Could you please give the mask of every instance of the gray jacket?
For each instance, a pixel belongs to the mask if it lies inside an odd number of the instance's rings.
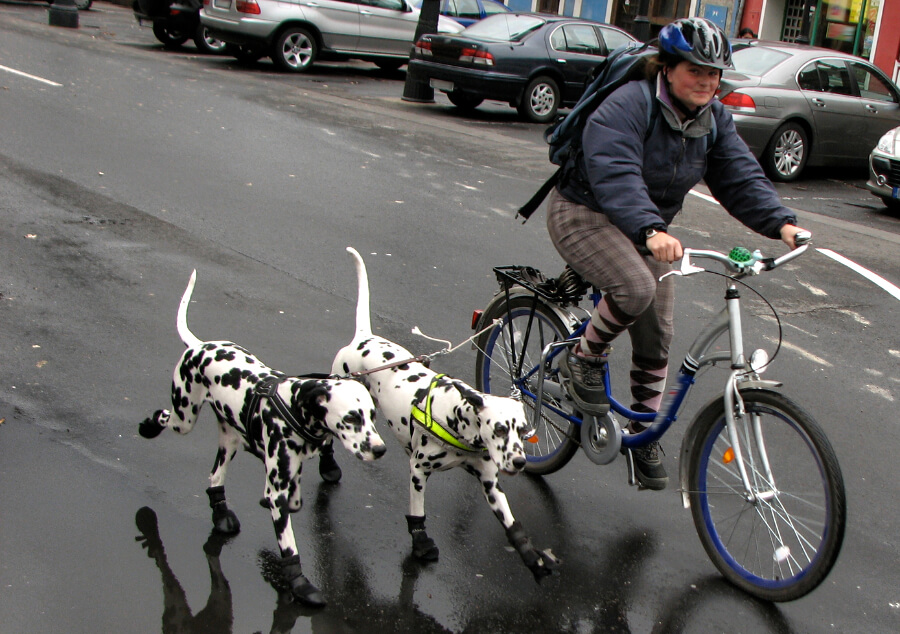
[[[695,118],[682,125],[669,102],[663,82],[659,80],[656,87],[656,111],[654,115],[639,81],[633,81],[619,88],[603,101],[586,123],[582,139],[583,154],[576,157],[577,167],[565,169],[558,188],[563,197],[605,214],[627,236],[637,244],[644,244],[644,228],[666,228],[681,209],[686,195],[700,180],[704,179],[712,194],[731,215],[750,228],[770,238],[780,238],[779,231],[783,224],[796,224],[795,214],[782,204],[778,195],[744,142],[738,135],[731,116],[718,100],[714,100]],[[709,134],[713,127],[712,116],[715,120],[715,140]]]

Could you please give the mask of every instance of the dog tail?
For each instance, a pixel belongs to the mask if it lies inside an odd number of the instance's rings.
[[[202,343],[189,329],[187,323],[187,314],[189,305],[196,280],[196,271],[194,269],[182,298],[178,310],[176,324],[179,335],[186,347],[195,347]]]
[[[359,253],[352,247],[347,247],[347,251],[354,257],[358,281],[358,295],[356,319],[356,333],[372,334],[370,317],[369,296],[369,287],[366,268],[363,260]]]

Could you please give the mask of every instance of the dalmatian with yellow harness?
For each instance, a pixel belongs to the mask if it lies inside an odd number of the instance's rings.
[[[425,561],[437,561],[439,551],[434,541],[427,535],[425,525],[425,484],[432,473],[460,466],[479,479],[483,495],[506,531],[507,537],[537,580],[553,573],[558,563],[550,552],[535,549],[522,526],[513,516],[499,482],[499,474],[516,475],[526,466],[526,460],[523,442],[531,430],[523,406],[518,400],[481,393],[461,381],[433,372],[423,362],[425,357],[414,358],[407,349],[372,333],[369,306],[369,288],[365,264],[358,252],[348,248],[355,261],[358,283],[358,297],[355,335],[351,343],[338,352],[332,366],[333,374],[357,378],[365,385],[387,423],[409,455],[410,501],[407,521],[415,558]]]

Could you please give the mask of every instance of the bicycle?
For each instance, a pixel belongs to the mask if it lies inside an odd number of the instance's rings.
[[[679,488],[707,554],[725,578],[752,595],[771,601],[791,601],[815,590],[833,567],[842,545],[846,519],[845,492],[839,462],[823,430],[807,412],[777,389],[783,384],[760,376],[772,360],[762,348],[744,357],[739,285],[749,288],[739,278],[770,271],[800,256],[809,246],[804,244],[775,260],[739,247],[726,254],[709,250],[685,249],[680,267],[666,274],[684,277],[706,271],[692,262],[696,259],[710,259],[724,266],[726,274],[710,271],[727,279],[724,307],[702,330],[691,346],[657,414],[633,412],[613,397],[608,363],[604,381],[611,408],[607,415],[582,417],[568,393],[558,369],[563,351],[575,344],[587,325],[590,312],[579,307],[590,286],[568,266],[560,277],[548,279],[536,269],[522,266],[494,267],[500,290],[484,311],[475,311],[476,383],[483,392],[520,398],[532,416],[534,434],[528,439],[526,473],[548,475],[564,467],[581,447],[594,464],[609,464],[622,453],[626,456],[629,484],[637,485],[631,449],[659,440],[675,421],[700,370],[720,362],[731,364],[723,394],[702,407],[687,427],[680,452]],[[616,414],[651,426],[632,435],[619,425]],[[727,331],[728,350],[713,350],[713,344]],[[590,295],[594,306],[601,296],[595,288]],[[778,324],[780,349],[781,335],[777,312],[769,304]]]

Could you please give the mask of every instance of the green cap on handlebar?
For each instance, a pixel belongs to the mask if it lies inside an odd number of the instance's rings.
[[[743,265],[750,263],[753,259],[753,255],[747,248],[741,247],[734,247],[730,252],[728,257],[734,264]]]

